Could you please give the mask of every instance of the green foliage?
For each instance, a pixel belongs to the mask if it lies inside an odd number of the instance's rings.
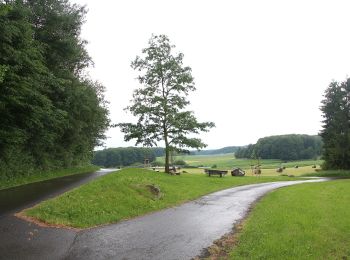
[[[179,166],[184,166],[188,164],[183,160],[179,159],[181,160],[175,160],[173,164]]]
[[[138,165],[143,164],[145,159],[149,159],[149,162],[153,162],[156,157],[156,153],[158,153],[159,148],[144,148],[128,147],[126,148],[110,148],[95,152],[93,158],[92,163],[96,165],[106,167],[110,167],[129,166],[137,163]]]
[[[164,161],[153,161],[151,164],[152,167],[164,167],[165,163],[164,165]]]
[[[269,194],[260,201],[252,211],[250,215],[243,225],[243,229],[236,239],[236,246],[231,250],[230,259],[348,259],[350,256],[349,244],[350,240],[350,223],[349,219],[350,213],[350,207],[348,206],[350,198],[350,180],[339,180],[320,183],[304,184],[297,185],[277,190]]]
[[[172,50],[175,46],[171,45],[167,36],[163,35],[153,36],[149,42],[149,46],[142,51],[144,57],[137,56],[132,63],[132,68],[140,72],[138,79],[141,87],[134,91],[132,104],[126,109],[139,119],[136,124],[130,123],[124,123],[118,124],[125,136],[126,141],[136,139],[136,144],[142,144],[146,146],[156,146],[159,141],[163,140],[165,145],[165,164],[166,172],[169,172],[169,155],[171,151],[186,152],[187,147],[200,149],[206,146],[199,138],[189,137],[190,134],[197,134],[202,131],[209,131],[207,130],[215,125],[211,122],[199,123],[191,111],[184,110],[189,103],[187,96],[190,92],[195,90],[194,81],[192,76],[190,67],[183,66],[183,54],[172,55]]]
[[[280,159],[285,161],[290,160],[312,159],[316,158],[321,155],[322,143],[322,139],[320,136],[298,135],[292,134],[294,135],[286,135],[272,136],[261,138],[258,141],[255,145],[248,145],[247,147],[238,149],[238,151],[234,154],[238,158],[251,158],[274,159]]]
[[[25,214],[39,219],[52,224],[61,224],[76,227],[88,227],[115,222],[144,214],[161,209],[174,206],[199,197],[212,192],[231,187],[248,184],[259,183],[283,180],[291,180],[291,178],[285,177],[262,177],[258,178],[254,177],[232,178],[228,177],[222,178],[209,178],[203,174],[182,174],[179,176],[173,176],[142,169],[124,169],[114,174],[110,174],[106,175],[78,188],[68,192],[56,198],[43,202],[37,206],[26,211]],[[162,195],[159,199],[151,195],[150,192],[144,189],[148,185],[158,186]]]
[[[348,79],[343,82],[332,82],[326,91],[322,103],[321,110],[323,114],[323,128],[321,133],[324,143],[324,148],[323,157],[325,161],[323,167],[326,169],[350,169],[350,102],[350,79]]]
[[[16,175],[26,175],[36,171],[87,164],[91,158],[93,149],[104,137],[103,133],[109,124],[108,113],[103,95],[103,86],[82,76],[83,69],[87,67],[90,61],[84,46],[85,42],[79,38],[81,25],[84,20],[85,9],[74,5],[70,5],[68,1],[44,0],[32,1],[8,1],[0,4],[0,145],[0,181],[12,178]]]

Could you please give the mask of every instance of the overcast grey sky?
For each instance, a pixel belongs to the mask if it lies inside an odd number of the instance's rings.
[[[106,96],[110,103],[110,116],[113,123],[130,121],[132,117],[123,110],[128,104],[134,89],[139,86],[135,78],[137,74],[130,68],[130,63],[144,48],[152,34],[167,34],[177,50],[185,54],[184,63],[192,68],[197,90],[189,97],[191,102],[189,109],[194,111],[199,120],[216,122],[216,128],[199,136],[208,144],[208,148],[218,148],[231,145],[243,145],[256,142],[258,138],[271,135],[288,134],[317,134],[321,128],[321,113],[319,109],[323,94],[331,80],[344,80],[350,72],[350,1],[293,0],[289,1],[274,0],[206,1],[192,0],[170,1],[160,0],[118,1],[96,0],[75,0],[74,2],[86,5],[89,11],[86,18],[87,22],[83,27],[82,37],[89,41],[87,48],[95,63],[95,67],[89,70],[92,78],[103,83],[107,89]],[[119,129],[115,128],[107,131],[106,147],[113,147],[134,145],[134,142],[125,143]]]

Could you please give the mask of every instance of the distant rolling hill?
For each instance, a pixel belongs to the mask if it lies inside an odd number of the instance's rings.
[[[190,154],[193,155],[208,155],[221,154],[234,153],[240,148],[242,148],[242,146],[227,146],[229,147],[225,147],[218,149],[213,149],[197,151],[191,151]]]

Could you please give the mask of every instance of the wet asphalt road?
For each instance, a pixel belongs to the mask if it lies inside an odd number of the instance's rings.
[[[238,187],[216,192],[180,206],[156,212],[151,214],[115,224],[85,230],[78,232],[71,230],[51,228],[42,228],[7,215],[0,218],[0,259],[164,259],[190,259],[200,254],[217,239],[231,231],[234,224],[238,222],[244,217],[252,203],[271,190],[300,183],[324,181],[328,179],[314,179],[312,180],[265,183]]]
[[[92,180],[96,178],[117,170],[118,169],[102,169],[97,171],[89,173],[79,174],[72,175],[58,178],[51,179],[39,182],[32,183],[8,189],[0,190],[0,217],[6,215],[20,211],[25,208],[30,207],[44,200],[55,197],[60,194],[79,186]]]
[[[56,196],[99,177],[117,170],[118,169],[102,169],[98,171],[84,174],[72,175],[20,186],[8,189],[0,190],[0,259],[62,259],[69,249],[75,238],[76,232],[69,230],[63,229],[43,228],[31,223],[19,219],[13,216],[13,214],[22,210],[22,209],[30,207],[42,201]]]

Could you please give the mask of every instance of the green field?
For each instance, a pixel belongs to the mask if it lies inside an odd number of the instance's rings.
[[[303,176],[316,176],[325,177],[326,172],[322,172],[316,173],[314,168],[311,167],[313,166],[303,166],[305,167],[293,168],[295,167],[290,168],[286,168],[283,172],[284,175]],[[276,168],[270,168],[268,169],[262,169],[261,172],[261,176],[279,176],[282,174],[281,173],[276,172]],[[179,171],[194,174],[203,174],[205,173],[203,168],[183,168]],[[246,169],[245,168],[246,176],[254,176],[253,171],[250,169]],[[337,177],[338,176],[332,175],[333,174],[327,172],[328,175],[335,177]],[[228,173],[230,176],[230,172],[228,169]],[[344,176],[341,174],[337,175],[340,176]],[[317,167],[318,170],[321,167]],[[220,168],[224,170],[226,170],[224,168]],[[163,170],[162,168],[159,170]]]
[[[233,153],[228,154],[208,155],[188,155],[176,156],[173,161],[180,160],[184,160],[189,166],[204,167],[211,167],[216,164],[217,169],[226,170],[230,170],[235,167],[243,168],[246,172],[246,175],[253,175],[252,169],[251,165],[256,165],[260,163],[262,170],[262,176],[277,176],[281,174],[276,172],[276,168],[283,166],[287,168],[283,172],[283,174],[298,176],[309,173],[313,173],[316,171],[310,166],[316,165],[319,170],[323,160],[309,160],[286,162],[281,161],[276,159],[272,160],[262,160],[238,159],[235,158]],[[187,169],[186,167],[185,171],[191,173],[202,173],[205,171],[202,169]],[[156,161],[164,162],[164,157],[158,157]],[[294,168],[297,164],[300,168]]]
[[[237,246],[230,250],[229,254],[231,259],[350,259],[350,209],[349,205],[350,197],[350,180],[338,180],[328,182],[297,185],[277,190],[264,197],[255,207],[244,224],[242,230],[238,236],[237,241]]]
[[[140,169],[125,169],[115,173],[109,174],[51,200],[45,201],[37,206],[26,211],[25,214],[36,218],[47,223],[59,225],[64,225],[82,228],[115,222],[186,202],[215,191],[235,186],[256,183],[276,181],[295,180],[295,178],[283,177],[227,177],[223,178],[215,177],[210,178],[203,174],[182,174],[179,176],[173,176],[166,174],[148,170]],[[160,188],[159,198],[153,194],[147,185],[155,185]]]

